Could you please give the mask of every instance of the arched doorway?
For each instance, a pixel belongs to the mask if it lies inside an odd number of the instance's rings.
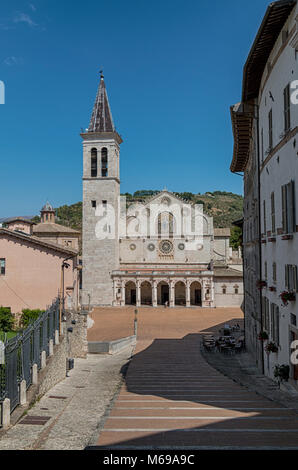
[[[178,281],[175,285],[175,304],[176,306],[183,305],[185,306],[186,304],[186,288],[185,284],[181,281]]]
[[[141,285],[141,305],[152,305],[152,288],[151,283],[147,281],[143,281]]]
[[[202,306],[202,289],[201,285],[198,281],[194,281],[190,286],[190,305],[201,306]]]
[[[136,284],[132,281],[128,281],[125,286],[125,305],[136,305]]]
[[[165,281],[161,281],[157,286],[157,304],[160,305],[164,305],[167,301],[169,306],[169,284]]]

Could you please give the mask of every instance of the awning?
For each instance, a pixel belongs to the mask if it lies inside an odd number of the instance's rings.
[[[245,102],[255,98],[258,96],[260,86],[263,73],[270,54],[279,35],[285,23],[293,8],[297,4],[296,0],[282,0],[271,3],[268,7],[265,15],[257,34],[244,67],[242,93],[242,102]]]
[[[252,129],[254,113],[254,106],[242,103],[238,103],[230,108],[232,124],[234,139],[234,144],[233,157],[232,162],[230,168],[231,172],[241,172],[245,170],[249,158],[250,148],[250,143],[252,135]]]

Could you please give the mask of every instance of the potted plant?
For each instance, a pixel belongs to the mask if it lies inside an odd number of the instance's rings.
[[[277,364],[274,369],[274,376],[278,381],[279,386],[284,381],[286,381],[287,382],[289,378],[290,369],[289,365],[285,364],[280,365],[278,364]]]
[[[258,336],[258,339],[261,341],[268,340],[269,337],[266,331],[261,331]]]
[[[295,294],[294,292],[284,291],[282,292],[281,292],[279,296],[281,299],[283,303],[283,305],[288,305],[289,300],[290,301],[294,301],[296,298]]]
[[[267,353],[277,353],[278,351],[278,346],[273,342],[268,342],[265,348]]]
[[[276,291],[276,287],[274,286],[270,286],[269,289],[271,292],[275,292]]]
[[[258,289],[260,290],[267,286],[267,282],[263,280],[258,280],[256,284]]]

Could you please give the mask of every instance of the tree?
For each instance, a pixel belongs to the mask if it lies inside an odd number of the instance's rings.
[[[242,239],[242,231],[240,227],[236,226],[232,226],[231,229],[230,245],[231,245],[234,250],[237,250],[240,245],[241,247]]]
[[[14,324],[14,318],[9,307],[0,307],[0,331],[7,332],[12,331]]]
[[[22,310],[21,323],[23,328],[26,328],[29,324],[34,322],[44,311],[45,310],[35,309],[32,310],[28,309],[24,309]]]

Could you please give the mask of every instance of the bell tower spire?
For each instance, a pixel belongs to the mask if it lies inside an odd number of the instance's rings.
[[[115,132],[115,129],[112,116],[107,93],[104,80],[103,72],[101,69],[100,74],[100,80],[91,118],[88,130],[88,132]]]
[[[113,286],[111,271],[119,269],[118,211],[120,195],[119,162],[121,138],[115,128],[102,71],[100,71],[100,80],[89,126],[81,136],[83,140],[83,241],[82,245],[83,259],[83,272],[82,305],[98,306],[103,305],[112,305],[114,297]],[[97,224],[101,222],[108,212],[115,214],[114,220],[109,219],[104,225],[105,233],[98,237]]]

